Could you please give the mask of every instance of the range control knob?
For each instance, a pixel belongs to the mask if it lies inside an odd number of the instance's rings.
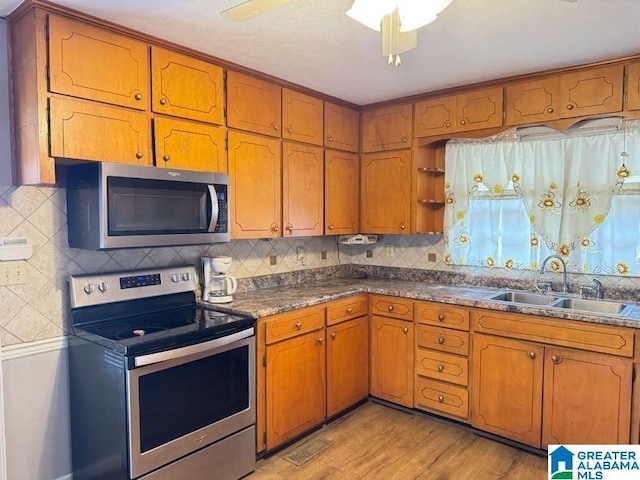
[[[181,278],[182,278],[183,281],[188,281],[192,278],[191,277],[190,273],[186,272],[187,273],[183,273]]]
[[[109,290],[109,286],[107,282],[103,281],[102,281],[98,283],[98,290],[103,293],[105,293]]]
[[[83,287],[83,291],[87,294],[89,295],[94,292],[95,287],[94,286],[92,283],[86,283]]]
[[[180,280],[180,275],[178,274],[172,274],[171,277],[171,281],[175,283],[179,282]]]

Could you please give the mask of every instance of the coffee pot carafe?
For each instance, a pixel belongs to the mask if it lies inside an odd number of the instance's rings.
[[[202,257],[203,271],[203,289],[202,300],[212,303],[230,303],[233,299],[232,294],[237,290],[237,281],[233,276],[226,274],[231,264],[232,258],[227,256],[222,257]]]

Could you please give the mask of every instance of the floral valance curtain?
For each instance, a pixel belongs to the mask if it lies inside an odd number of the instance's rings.
[[[592,232],[604,223],[611,209],[612,197],[620,192],[625,181],[638,169],[633,165],[640,142],[639,124],[628,122],[622,131],[552,139],[520,140],[515,134],[481,141],[450,141],[446,147],[446,197],[445,222],[446,260],[456,264],[494,266],[509,268],[537,268],[542,254],[557,253],[579,270],[584,271],[583,253],[593,247]],[[595,265],[586,268],[594,271]]]

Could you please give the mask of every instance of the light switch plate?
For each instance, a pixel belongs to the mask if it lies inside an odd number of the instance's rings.
[[[4,262],[0,262],[0,286],[17,285],[26,283],[26,267],[24,261],[14,261]]]

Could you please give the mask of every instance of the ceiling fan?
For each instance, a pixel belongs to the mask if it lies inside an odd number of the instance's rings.
[[[237,5],[229,8],[222,11],[221,14],[224,18],[235,21],[244,21],[255,17],[289,2],[290,0],[247,0]]]

